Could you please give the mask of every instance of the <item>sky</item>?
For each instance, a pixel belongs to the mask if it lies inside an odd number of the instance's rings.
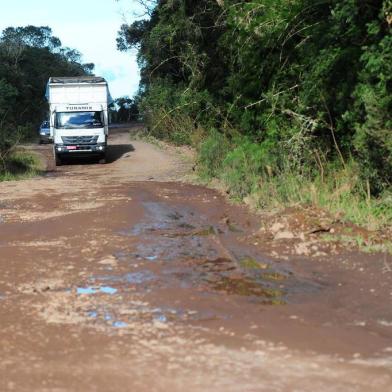
[[[136,0],[14,0],[0,0],[0,30],[10,26],[16,27],[30,25],[51,27],[54,35],[61,39],[62,45],[76,49],[82,53],[83,62],[95,64],[94,74],[107,78],[111,93],[114,98],[128,95],[132,97],[137,90],[139,81],[139,72],[136,60],[136,52],[119,52],[116,48],[116,41],[117,33],[122,23],[131,23],[140,13]]]

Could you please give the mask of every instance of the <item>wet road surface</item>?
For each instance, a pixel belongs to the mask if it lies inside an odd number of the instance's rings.
[[[317,259],[294,257],[288,260],[269,256],[257,243],[254,236],[260,226],[260,218],[241,207],[230,204],[216,191],[178,181],[189,170],[189,164],[173,151],[162,150],[140,141],[130,142],[127,132],[118,131],[111,138],[111,156],[107,165],[72,163],[54,170],[50,162],[48,172],[38,179],[0,184],[0,391],[376,391],[392,391],[392,274],[383,268],[391,257],[376,255],[344,254]],[[50,145],[38,149],[46,157],[50,157]]]

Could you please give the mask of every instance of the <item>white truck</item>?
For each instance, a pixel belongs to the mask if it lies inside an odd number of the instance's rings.
[[[66,156],[97,156],[102,164],[106,162],[107,139],[109,127],[108,106],[112,101],[106,80],[100,77],[90,76],[81,77],[50,77],[47,86],[46,97],[49,103],[50,133],[53,143],[54,157],[57,166],[61,165]]]

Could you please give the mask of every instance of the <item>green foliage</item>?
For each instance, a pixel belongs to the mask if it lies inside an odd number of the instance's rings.
[[[361,57],[364,67],[360,74],[360,81],[356,88],[355,95],[357,99],[357,104],[354,145],[363,163],[363,170],[371,180],[377,191],[381,191],[391,182],[392,164],[392,91],[392,34],[382,38],[379,42],[368,47]],[[380,34],[376,24],[370,24],[369,29],[369,34]]]
[[[325,165],[322,172],[315,169],[301,172],[294,168],[288,167],[280,171],[273,172],[262,146],[252,142],[246,137],[237,138],[234,144],[230,144],[226,137],[217,131],[213,131],[200,145],[198,157],[199,172],[204,177],[210,178],[215,177],[221,179],[232,197],[236,199],[241,199],[250,195],[253,205],[261,208],[280,209],[288,205],[300,205],[322,207],[334,213],[344,213],[346,218],[351,221],[375,229],[392,224],[392,199],[390,191],[386,191],[377,198],[369,198],[368,183],[362,179],[360,166],[354,161],[347,161],[344,169],[339,162],[321,162]]]
[[[118,43],[121,50],[137,48],[142,74],[140,90],[141,111],[150,130],[157,136],[183,143],[191,143],[197,138],[199,149],[199,165],[204,175],[221,177],[235,197],[243,197],[250,193],[259,195],[260,205],[269,204],[267,194],[273,194],[279,202],[309,202],[313,199],[326,206],[331,199],[328,194],[342,188],[350,190],[331,200],[331,205],[350,207],[350,202],[363,211],[370,206],[369,194],[384,201],[384,194],[390,190],[392,181],[392,0],[256,0],[239,2],[235,0],[205,0],[194,2],[183,0],[158,0],[149,10],[150,18],[120,28]],[[203,135],[203,141],[193,135]]]
[[[30,177],[37,174],[41,168],[39,168],[40,164],[36,156],[25,152],[26,151],[13,151],[8,157],[5,166],[0,165],[0,181],[8,181],[17,179]]]
[[[257,191],[261,183],[268,166],[268,160],[266,163],[266,155],[263,150],[262,146],[246,138],[241,141],[237,141],[235,148],[227,154],[223,161],[221,177],[227,185],[232,193],[236,197],[243,198],[253,192]]]
[[[78,76],[90,74],[93,68],[93,64],[81,64],[81,53],[73,49],[62,47],[59,39],[53,36],[50,27],[25,26],[27,27],[8,27],[0,34],[0,169],[3,173],[17,167],[8,159],[10,159],[18,142],[32,136],[36,131],[39,125],[47,115],[47,104],[44,97],[46,84],[49,77],[54,75],[59,76]]]
[[[190,89],[184,90],[174,87],[173,84],[165,80],[158,79],[151,85],[148,93],[139,98],[139,106],[149,130],[152,136],[173,142],[178,145],[190,144],[192,139],[192,135],[200,131],[201,124],[212,126],[214,123],[214,116],[211,116],[212,108],[210,102],[210,97],[207,91],[195,91]]]
[[[345,169],[337,168],[332,165],[327,170],[323,179],[320,175],[313,176],[299,175],[298,173],[284,172],[268,179],[263,184],[252,197],[260,207],[280,207],[290,205],[307,205],[325,208],[333,213],[344,214],[345,219],[358,224],[366,226],[371,229],[375,229],[392,224],[392,207],[390,194],[386,191],[377,198],[369,198],[367,185],[361,178],[357,163],[349,162]]]
[[[73,49],[61,47],[60,39],[51,35],[51,29],[47,27],[28,26],[15,28],[11,27],[5,29],[0,36],[0,80],[3,81],[0,92],[3,97],[4,83],[12,87],[17,94],[17,100],[10,101],[5,97],[0,99],[0,113],[6,113],[4,121],[15,126],[30,123],[37,125],[44,119],[47,108],[44,96],[46,83],[49,77],[54,75],[69,76],[78,76],[90,74],[93,64],[81,64],[81,54]]]
[[[202,142],[199,147],[198,155],[198,159],[199,169],[203,176],[208,178],[215,177],[219,176],[222,170],[223,162],[227,155],[230,149],[230,145],[227,139],[224,135],[217,131],[213,129],[207,137]]]
[[[125,123],[133,121],[137,121],[139,118],[139,109],[136,100],[132,99],[128,97],[122,97],[115,99],[114,103],[112,103],[110,107],[111,118],[111,122],[118,123]]]

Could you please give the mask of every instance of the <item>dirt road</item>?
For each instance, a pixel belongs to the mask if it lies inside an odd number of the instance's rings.
[[[269,391],[357,391],[392,392],[392,263],[390,257],[347,253],[319,258],[268,256],[255,239],[261,219],[241,207],[231,205],[218,192],[179,181],[190,166],[177,154],[140,141],[130,141],[128,132],[117,130],[112,136],[109,164],[103,165],[87,163],[71,164],[55,169],[50,161],[45,175],[34,180],[0,183],[0,390],[5,391]],[[37,149],[49,159],[51,146],[44,146]]]

